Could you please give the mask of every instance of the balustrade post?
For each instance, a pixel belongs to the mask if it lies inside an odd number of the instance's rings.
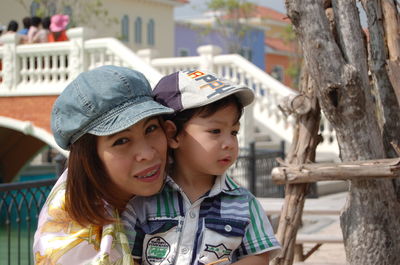
[[[67,31],[67,35],[71,43],[70,53],[69,55],[68,62],[69,76],[69,80],[73,80],[82,72],[88,70],[88,60],[84,50],[85,40],[87,40],[91,34],[90,29],[81,27],[79,28],[72,28]]]
[[[239,135],[239,146],[241,147],[245,147],[249,145],[250,143],[255,141],[255,137],[254,128],[255,128],[254,123],[254,113],[253,115],[254,109],[254,103],[251,104],[247,106],[246,106],[243,112],[243,114],[240,121],[241,127]]]
[[[220,54],[222,50],[220,47],[213,45],[204,45],[206,46],[201,46],[197,48],[197,52],[199,53],[200,57],[200,69],[209,71],[213,72],[215,71],[214,66],[214,56],[218,55]]]
[[[0,37],[3,44],[3,56],[2,65],[3,81],[2,79],[4,89],[12,90],[16,90],[18,82],[19,82],[20,78],[19,79],[20,64],[16,54],[17,46],[20,41],[20,36],[17,34],[6,34]]]
[[[152,65],[152,60],[158,57],[158,50],[154,49],[142,49],[137,51],[137,55],[143,60],[150,65]]]

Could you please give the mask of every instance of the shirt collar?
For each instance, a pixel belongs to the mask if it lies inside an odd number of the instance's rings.
[[[230,177],[226,174],[222,174],[224,175],[219,175],[215,180],[214,184],[210,191],[209,193],[208,191],[207,197],[212,197],[217,195],[222,192],[233,195],[238,195],[242,194],[242,190],[240,186]],[[166,180],[166,184],[167,184],[174,189],[183,192],[182,190],[170,176],[167,176]]]

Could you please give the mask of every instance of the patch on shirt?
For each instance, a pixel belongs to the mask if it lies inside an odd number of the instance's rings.
[[[150,239],[147,244],[146,251],[146,258],[148,263],[151,264],[158,264],[162,262],[168,255],[170,251],[170,244],[162,238],[157,236]]]
[[[204,251],[210,252],[215,254],[216,255],[218,259],[220,259],[225,256],[229,257],[232,251],[231,249],[226,248],[226,246],[225,245],[221,243],[221,244],[215,246],[215,245],[206,244],[206,247]]]

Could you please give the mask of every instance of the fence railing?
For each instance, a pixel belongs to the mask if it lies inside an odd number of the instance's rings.
[[[0,184],[0,265],[20,265],[33,264],[32,245],[33,236],[37,226],[38,215],[51,189],[57,180],[55,179],[31,182],[27,182],[4,184]]]
[[[283,185],[277,185],[272,181],[271,172],[274,167],[278,166],[277,157],[284,158],[284,143],[282,140],[281,150],[256,150],[254,142],[250,144],[248,149],[242,149],[236,162],[228,171],[228,175],[238,182],[242,186],[246,188],[257,197],[284,197],[284,189]]]

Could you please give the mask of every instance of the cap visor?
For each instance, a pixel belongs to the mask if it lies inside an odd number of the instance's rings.
[[[113,134],[126,129],[139,122],[144,119],[154,116],[165,114],[169,114],[173,113],[173,109],[165,107],[158,103],[152,100],[148,100],[141,103],[135,103],[120,110],[110,115],[105,118],[94,127],[87,132],[98,136],[103,136]]]

